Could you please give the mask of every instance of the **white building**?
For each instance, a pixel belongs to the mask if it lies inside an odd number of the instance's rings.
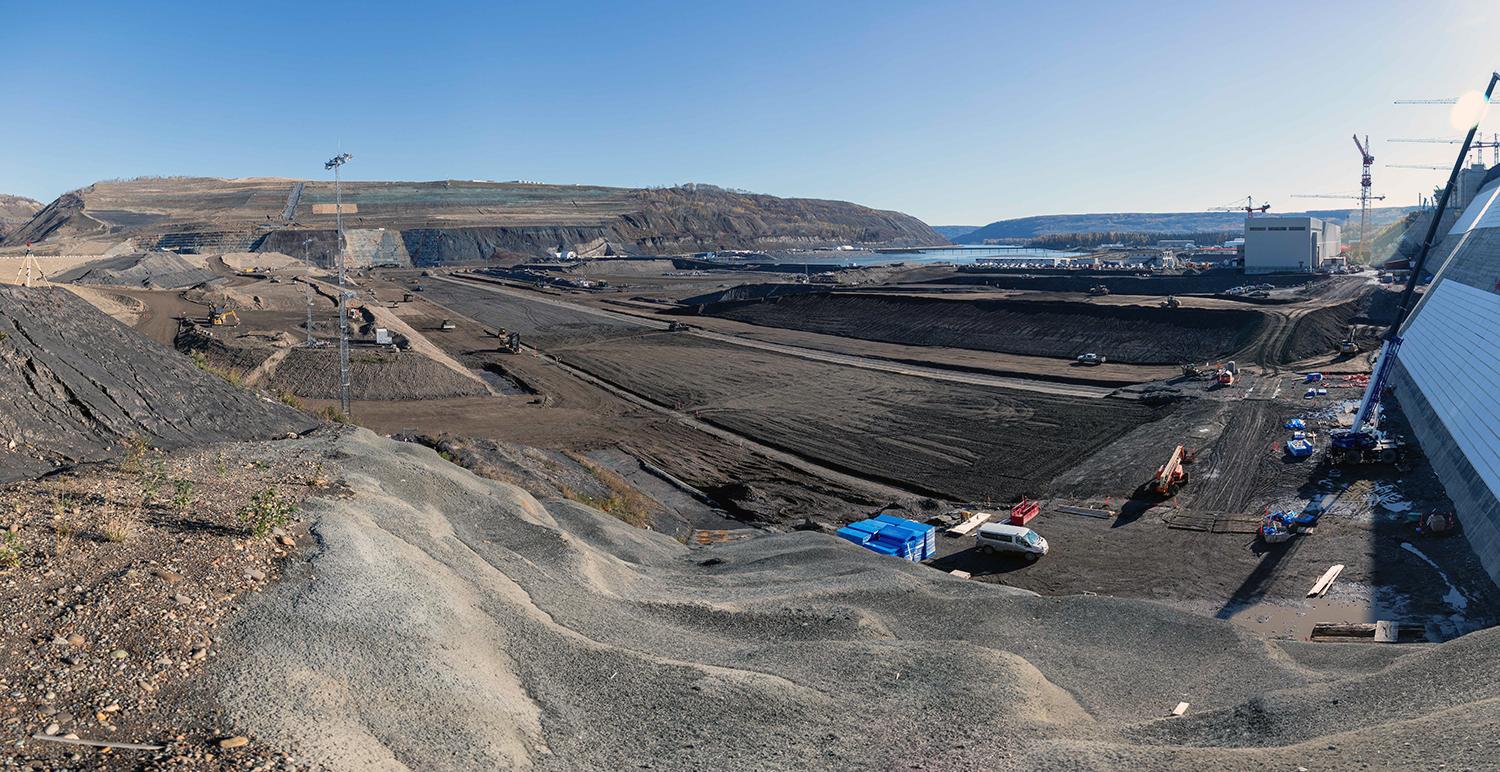
[[[1255,274],[1281,272],[1316,272],[1320,270],[1325,259],[1338,256],[1340,249],[1340,229],[1338,225],[1318,218],[1305,216],[1258,216],[1245,220],[1244,268],[1245,274]]]

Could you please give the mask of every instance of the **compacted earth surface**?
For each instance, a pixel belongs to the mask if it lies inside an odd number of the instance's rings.
[[[944,292],[942,270],[862,272],[833,295],[787,290],[780,301],[740,305],[773,320],[698,316],[681,300],[731,292],[726,272],[602,261],[557,273],[586,287],[417,270],[359,272],[352,417],[332,408],[328,341],[337,324],[327,282],[268,272],[246,279],[208,259],[217,289],[88,288],[64,302],[38,289],[0,310],[24,321],[55,301],[57,319],[85,320],[92,334],[8,345],[15,389],[59,430],[24,434],[11,453],[0,589],[19,623],[3,631],[5,760],[11,766],[614,769],[629,767],[1179,769],[1482,768],[1498,754],[1494,630],[1500,598],[1462,533],[1418,534],[1415,516],[1451,507],[1417,447],[1397,465],[1342,469],[1285,454],[1293,417],[1318,439],[1348,422],[1369,358],[1335,351],[1350,332],[1366,353],[1384,300],[1361,280],[1318,282],[1262,304],[1220,297],[1088,296],[1062,291]],[[972,537],[937,537],[938,554],[921,565],[882,557],[832,536],[835,526],[883,511],[946,526],[977,510],[1004,515],[1021,496],[1039,500],[1050,554],[1036,562],[979,554]],[[1314,505],[1326,510],[1317,530],[1275,546],[1253,533],[1267,511]],[[1324,642],[1313,624],[1398,621],[1409,643]],[[1189,452],[1188,482],[1174,497],[1151,496],[1144,485],[1179,443]],[[1140,360],[1089,369],[1070,360],[1085,333]],[[130,395],[96,424],[62,394]],[[1201,371],[1236,357],[1236,383],[1220,387],[1172,362],[1191,353]],[[1128,336],[1098,320],[1132,315],[1166,325]],[[238,324],[213,325],[203,314],[226,297],[239,307]],[[1345,570],[1323,598],[1305,593],[1332,564]],[[1049,331],[1016,310],[1029,304],[1074,331]],[[1246,326],[1180,323],[1212,311],[1247,319]],[[133,392],[103,380],[122,350]],[[955,332],[927,303],[949,304],[967,327]],[[182,401],[207,404],[209,417],[179,418]],[[1151,340],[1183,351],[1151,360]],[[367,428],[317,421],[295,406]],[[1398,402],[1386,422],[1402,431]]]

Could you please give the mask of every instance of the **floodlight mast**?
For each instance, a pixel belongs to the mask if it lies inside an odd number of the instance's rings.
[[[335,176],[335,198],[336,240],[338,275],[338,306],[340,329],[339,356],[340,380],[340,409],[344,416],[350,416],[349,340],[346,279],[346,264],[341,217],[341,188],[340,167],[353,157],[348,153],[342,153],[325,163],[325,169],[331,169]]]

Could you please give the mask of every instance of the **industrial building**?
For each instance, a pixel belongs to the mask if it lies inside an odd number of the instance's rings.
[[[1246,274],[1256,274],[1286,272],[1316,272],[1322,269],[1324,260],[1340,255],[1340,228],[1337,224],[1318,218],[1306,216],[1256,216],[1246,218],[1244,242],[1244,270]]]
[[[1500,401],[1495,398],[1494,384],[1500,381],[1500,353],[1492,337],[1500,327],[1500,205],[1500,170],[1491,170],[1431,257],[1435,278],[1401,331],[1404,339],[1395,366],[1393,380],[1396,394],[1425,453],[1449,495],[1468,538],[1489,575],[1500,583]]]

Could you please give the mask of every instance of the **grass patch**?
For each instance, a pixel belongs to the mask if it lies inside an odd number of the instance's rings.
[[[652,500],[628,483],[623,477],[581,454],[571,451],[564,451],[565,455],[585,468],[608,491],[608,495],[602,498],[580,493],[564,486],[561,491],[567,498],[601,510],[635,527],[644,528],[648,525],[651,513],[656,509]]]
[[[201,370],[218,377],[231,385],[238,387],[243,386],[242,378],[243,374],[236,370],[216,366],[209,362],[207,358],[202,352],[195,351],[190,354],[191,361]]]
[[[281,497],[275,489],[268,487],[254,494],[250,503],[239,511],[239,518],[252,536],[263,539],[276,529],[285,527],[290,524],[291,515],[298,509],[294,503]]]
[[[22,557],[27,549],[17,533],[6,531],[0,537],[0,568],[9,569],[15,569],[20,567]]]

